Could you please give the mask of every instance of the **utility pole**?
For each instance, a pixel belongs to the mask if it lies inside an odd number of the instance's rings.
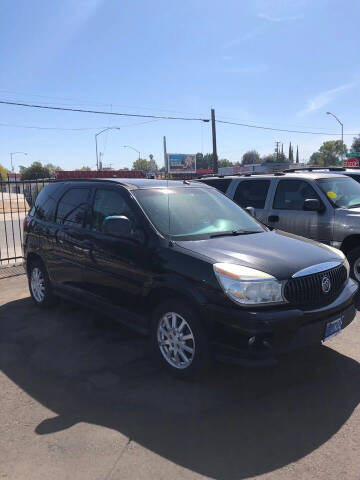
[[[216,174],[218,173],[218,161],[217,150],[216,131],[215,111],[216,110],[212,109],[211,108],[211,113],[212,131],[213,151],[213,173]]]
[[[164,135],[163,140],[164,158],[164,162],[165,172],[169,172],[168,160],[167,155],[167,151],[166,138]]]

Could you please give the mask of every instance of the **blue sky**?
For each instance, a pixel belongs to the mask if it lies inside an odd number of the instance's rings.
[[[329,109],[343,119],[346,133],[360,132],[360,70],[359,66],[360,36],[359,30],[360,4],[357,0],[212,0],[152,1],[146,0],[3,0],[0,21],[0,99],[101,110],[163,115],[202,116],[209,117],[211,107],[215,107],[217,118],[283,128],[339,133],[339,125],[325,113]],[[99,139],[99,149],[104,153],[103,162],[118,168],[131,165],[138,155],[122,145],[131,145],[147,157],[151,152],[161,167],[163,161],[162,138],[166,134],[169,152],[211,152],[211,132],[209,124],[165,120],[142,123],[147,120],[39,110],[0,105],[0,163],[10,167],[9,152],[18,151],[28,152],[28,157],[15,156],[15,165],[38,161],[55,163],[66,169],[95,164],[94,132],[103,127],[118,126],[122,129],[103,134]],[[217,124],[218,156],[238,161],[246,150],[255,148],[262,154],[273,152],[275,140],[283,141],[286,152],[289,141],[299,145],[300,158],[306,158],[330,137],[267,131]],[[84,128],[88,130],[41,130],[14,126],[68,128]],[[345,136],[345,141],[349,146],[353,137]]]

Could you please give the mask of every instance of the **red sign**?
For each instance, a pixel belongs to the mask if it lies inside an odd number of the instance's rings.
[[[352,158],[348,158],[345,162],[345,166],[348,167],[359,167],[359,159],[355,157],[350,157]]]

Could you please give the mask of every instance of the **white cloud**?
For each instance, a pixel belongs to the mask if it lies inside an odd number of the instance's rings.
[[[262,25],[246,32],[240,36],[233,39],[223,45],[223,48],[229,48],[237,45],[245,41],[250,40],[262,34],[265,30],[265,27],[266,26]]]
[[[322,108],[331,102],[340,94],[356,86],[358,82],[350,82],[352,83],[347,83],[340,86],[320,93],[315,96],[311,99],[308,100],[306,107],[298,112],[297,113],[298,116],[303,116],[310,113]]]

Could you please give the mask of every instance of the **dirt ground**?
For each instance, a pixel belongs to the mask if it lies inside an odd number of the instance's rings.
[[[250,368],[217,364],[208,377],[199,383],[187,383],[172,379],[149,361],[145,339],[87,310],[62,302],[54,310],[38,310],[30,301],[25,275],[17,277],[0,281],[0,479],[33,480],[168,480],[212,479],[229,480],[248,478],[282,480],[304,479],[333,480],[360,480],[360,347],[360,324],[358,319],[341,334],[323,346],[311,347],[284,357],[278,367]]]

